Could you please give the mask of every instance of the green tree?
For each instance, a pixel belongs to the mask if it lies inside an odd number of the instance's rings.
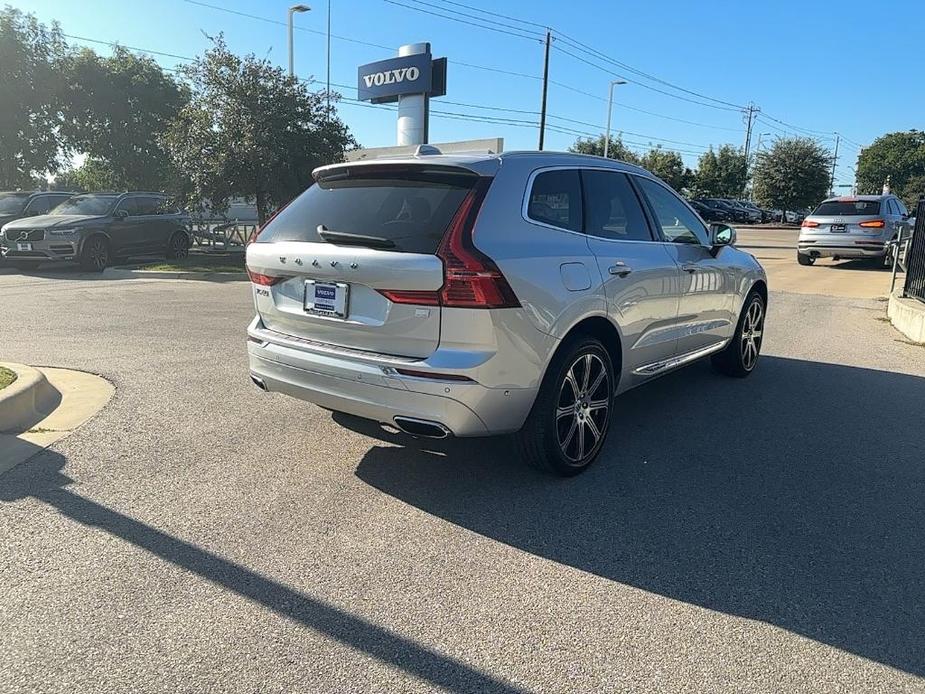
[[[601,135],[596,138],[579,138],[569,149],[570,152],[604,157],[605,143],[606,139],[604,135]],[[638,155],[623,144],[622,139],[619,135],[615,136],[611,135],[608,151],[608,158],[639,165],[640,159]]]
[[[889,178],[892,191],[900,195],[907,205],[913,205],[922,193],[921,178],[925,176],[925,132],[913,129],[909,131],[888,133],[876,139],[870,146],[863,149],[858,159],[857,178],[858,191],[863,194],[879,194],[885,181]]]
[[[917,205],[920,198],[925,195],[925,175],[918,175],[909,179],[902,188],[898,191],[898,195],[903,199],[909,209],[913,210]]]
[[[58,64],[66,48],[56,24],[49,30],[32,16],[8,6],[0,10],[0,189],[31,187],[36,177],[44,173],[57,171],[60,166],[60,150],[59,135],[61,94],[62,88]]]
[[[183,70],[192,85],[192,100],[183,108],[165,136],[165,144],[177,169],[186,172],[190,184],[183,196],[190,202],[208,201],[216,208],[222,208],[232,196],[255,197],[261,223],[272,208],[289,201],[312,183],[311,171],[317,166],[343,160],[345,150],[355,144],[345,125],[333,114],[328,114],[323,94],[309,92],[303,84],[286,76],[281,69],[251,55],[243,57],[231,54],[220,35],[211,49]]]
[[[747,166],[745,156],[741,149],[729,144],[724,144],[714,151],[712,147],[700,157],[697,170],[691,186],[695,194],[700,196],[711,197],[733,198],[741,196],[748,180]]]
[[[770,150],[758,153],[754,174],[754,196],[760,204],[767,207],[794,210],[810,207],[826,197],[829,190],[832,154],[813,139],[796,137],[777,140]]]
[[[684,165],[681,155],[676,152],[659,148],[653,148],[640,158],[640,165],[660,178],[677,191],[680,192],[691,184],[693,177],[692,171]]]
[[[63,71],[68,83],[62,133],[71,149],[88,154],[88,160],[76,173],[81,177],[84,189],[131,189],[154,190],[170,189],[176,186],[177,177],[161,141],[169,126],[189,98],[188,89],[169,75],[151,58],[139,56],[117,46],[110,57],[102,57],[89,49],[83,49],[69,54],[63,62]]]

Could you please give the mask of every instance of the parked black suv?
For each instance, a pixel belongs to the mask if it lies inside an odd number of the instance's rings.
[[[718,207],[709,204],[705,201],[701,200],[690,200],[689,203],[700,215],[702,219],[708,222],[725,222],[732,221],[731,215]]]
[[[30,217],[47,214],[50,210],[74,195],[74,192],[56,191],[44,191],[38,192],[20,191],[0,192],[0,228],[7,223],[23,217]]]
[[[188,216],[184,214],[161,193],[130,192],[126,193],[95,193],[75,195],[45,215],[20,219],[4,225],[0,234],[0,251],[14,267],[33,269],[43,262],[75,260],[87,271],[101,271],[115,260],[122,260],[131,256],[150,255],[171,258],[187,257],[191,241]]]

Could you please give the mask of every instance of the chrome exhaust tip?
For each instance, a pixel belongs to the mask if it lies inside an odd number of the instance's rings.
[[[268,392],[268,388],[263,380],[253,374],[249,374],[252,381],[257,387],[266,392]]]
[[[419,438],[444,439],[448,437],[451,433],[448,428],[437,422],[400,416],[395,416],[393,420],[397,428],[404,433]]]

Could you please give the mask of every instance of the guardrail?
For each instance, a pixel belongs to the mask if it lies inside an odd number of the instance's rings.
[[[903,265],[906,274],[905,278],[903,296],[916,299],[925,302],[925,196],[918,203],[916,214],[916,224],[910,239],[906,241],[904,252]]]
[[[248,239],[258,225],[255,221],[241,221],[236,219],[230,220],[226,218],[194,218],[191,223],[190,230],[194,243],[200,246],[207,246],[214,247],[219,244],[226,248],[233,246],[245,246]]]

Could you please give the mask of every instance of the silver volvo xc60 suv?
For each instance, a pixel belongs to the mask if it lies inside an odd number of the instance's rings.
[[[257,315],[248,329],[249,373],[259,387],[310,401],[328,409],[360,416],[419,437],[480,436],[517,432],[520,449],[528,463],[565,476],[582,471],[596,458],[611,426],[614,396],[708,354],[719,371],[739,378],[753,372],[760,352],[767,301],[766,274],[754,257],[734,247],[735,231],[724,225],[707,226],[685,201],[649,172],[631,165],[590,156],[541,152],[513,152],[496,155],[426,155],[325,166],[315,170],[316,183],[266,223],[248,246],[246,259]]]

